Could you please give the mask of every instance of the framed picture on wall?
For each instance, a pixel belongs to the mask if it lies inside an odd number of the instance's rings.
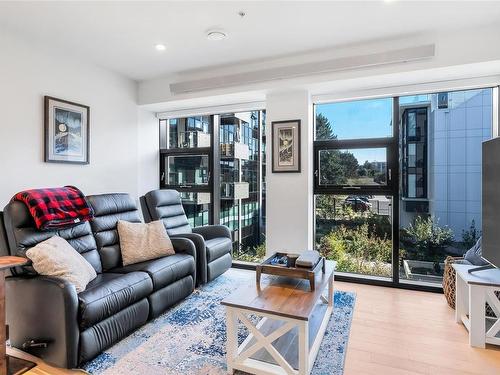
[[[44,100],[44,108],[45,114],[44,118],[45,138],[45,162],[84,164],[89,164],[90,128],[90,108],[87,106],[51,97],[45,95]]]
[[[288,120],[286,121],[278,121],[272,122],[272,173],[298,173],[301,171],[300,158],[300,120]]]

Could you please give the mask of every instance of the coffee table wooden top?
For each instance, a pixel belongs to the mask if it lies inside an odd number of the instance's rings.
[[[263,275],[260,287],[253,282],[249,285],[241,287],[221,302],[224,305],[259,312],[268,313],[284,317],[301,320],[308,320],[313,310],[316,303],[328,285],[328,281],[333,276],[336,265],[336,261],[326,261],[326,268],[325,273],[318,272],[315,279],[316,287],[314,291],[310,290],[309,282],[306,280],[289,278],[280,276]]]

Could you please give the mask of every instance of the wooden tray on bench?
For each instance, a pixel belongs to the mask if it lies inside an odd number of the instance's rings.
[[[285,265],[280,265],[272,264],[273,259],[277,257],[287,256],[287,253],[277,252],[256,266],[256,279],[257,285],[260,285],[261,274],[265,274],[309,280],[311,291],[315,291],[315,276],[321,269],[324,274],[326,265],[324,257],[320,257],[315,266],[311,268],[299,267],[288,267]]]

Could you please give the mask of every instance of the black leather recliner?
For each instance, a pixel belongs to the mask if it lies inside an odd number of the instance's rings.
[[[73,368],[95,356],[142,325],[149,319],[156,317],[167,308],[186,297],[193,291],[196,278],[196,252],[194,244],[189,240],[180,238],[172,239],[176,254],[171,256],[123,267],[116,224],[118,220],[140,222],[139,212],[133,199],[128,194],[104,194],[87,197],[95,212],[95,219],[64,230],[38,231],[25,205],[18,201],[11,202],[5,207],[4,214],[5,226],[11,255],[25,256],[25,250],[56,234],[64,238],[95,268],[98,277],[90,282],[85,290],[77,294],[74,285],[60,279],[37,275],[31,266],[16,268],[12,277],[7,278],[6,288],[7,312],[11,345],[22,349],[23,344],[32,340],[49,344],[44,348],[32,348],[29,352],[59,367]]]
[[[210,225],[192,228],[189,223],[184,210],[179,192],[175,190],[157,190],[146,193],[140,200],[145,221],[162,220],[170,237],[177,237],[188,238],[195,244],[197,251],[197,267],[198,277],[197,284],[203,284],[214,279],[231,267],[232,263],[232,242],[231,233],[228,227],[223,225]]]

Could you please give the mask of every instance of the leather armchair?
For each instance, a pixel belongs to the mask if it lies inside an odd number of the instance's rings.
[[[185,213],[179,192],[175,190],[156,190],[148,193],[140,199],[143,212],[143,216],[146,221],[158,220],[162,220],[168,233],[171,238],[186,238],[192,241],[196,247],[197,255],[197,285],[203,284],[214,279],[231,267],[232,263],[232,237],[229,228],[223,225],[210,225],[192,228],[191,227]]]

